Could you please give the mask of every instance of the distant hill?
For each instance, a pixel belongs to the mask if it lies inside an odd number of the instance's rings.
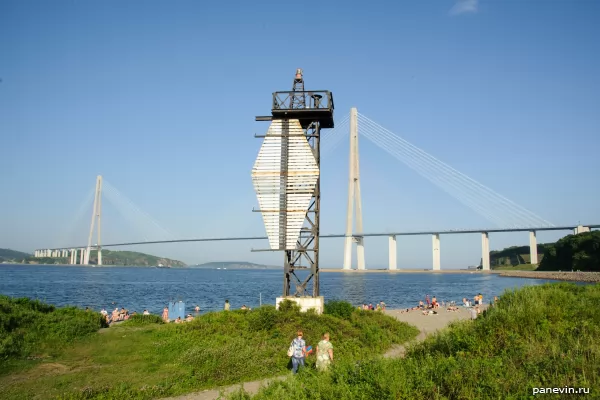
[[[261,264],[257,264],[243,261],[224,261],[222,262],[211,262],[205,263],[198,265],[192,266],[192,268],[197,268],[214,269],[218,268],[239,269],[277,269],[282,268],[277,266],[270,266]]]
[[[9,249],[4,249],[0,248],[0,262],[5,262],[3,261],[12,262],[20,262],[27,259],[32,256],[31,254],[13,250]]]
[[[161,263],[163,266],[178,267],[186,267],[187,265],[180,261],[138,252],[126,251],[114,251],[102,249],[102,265],[108,265],[131,266],[157,266]],[[36,258],[31,254],[24,253],[8,249],[0,249],[0,262],[6,261],[13,263],[38,264],[69,264],[68,257],[49,258],[51,257]],[[93,249],[90,253],[90,264],[97,264],[97,251]]]
[[[168,258],[160,257],[144,253],[129,251],[116,251],[106,250],[102,249],[102,265],[109,265],[140,266],[157,266],[161,263],[163,266],[178,267],[184,267],[188,266],[184,262],[177,260],[173,260]],[[97,251],[92,250],[90,254],[90,264],[97,264]]]

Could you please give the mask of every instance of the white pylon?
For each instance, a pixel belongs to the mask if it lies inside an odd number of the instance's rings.
[[[343,269],[351,269],[352,263],[352,243],[357,242],[357,270],[365,270],[364,244],[362,237],[353,237],[352,235],[359,235],[363,233],[362,209],[361,201],[359,163],[358,138],[358,124],[357,117],[358,113],[356,108],[351,108],[350,115],[350,147],[349,170],[348,194],[346,228],[346,234],[344,250],[344,260]],[[353,234],[353,216],[356,211],[356,229]]]
[[[85,265],[89,265],[89,260],[92,244],[94,226],[97,218],[97,239],[98,261],[98,265],[102,265],[101,250],[101,206],[102,184],[102,176],[98,174],[97,178],[94,202],[93,210],[90,229],[87,248],[85,252],[83,263]]]

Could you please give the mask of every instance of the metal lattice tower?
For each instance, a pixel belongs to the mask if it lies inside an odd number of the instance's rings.
[[[304,92],[304,87],[303,72],[300,68],[296,70],[296,74],[293,83],[293,87],[292,92]],[[300,109],[305,108],[305,96],[302,95],[298,96],[292,96],[292,109]]]
[[[265,138],[253,169],[252,176],[260,207],[263,218],[271,246],[270,251],[284,251],[284,277],[283,296],[319,296],[319,244],[320,222],[320,137],[321,129],[334,128],[333,114],[334,106],[332,93],[328,91],[305,91],[302,70],[297,69],[292,91],[273,93],[272,116],[256,117],[256,121],[272,121],[266,136],[255,136]],[[308,276],[301,280],[296,274],[296,270],[308,270]],[[290,291],[291,282],[295,283],[296,288],[293,295]],[[312,294],[307,288],[312,280]],[[302,266],[303,259],[308,266]]]

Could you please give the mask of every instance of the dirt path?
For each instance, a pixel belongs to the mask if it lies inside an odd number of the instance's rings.
[[[420,331],[417,337],[412,341],[403,345],[396,345],[386,352],[383,357],[388,358],[399,358],[404,357],[406,350],[406,346],[423,341],[426,337],[447,326],[452,322],[460,320],[465,320],[470,318],[469,310],[461,308],[459,312],[451,312],[441,311],[435,315],[424,315],[418,311],[413,311],[402,313],[398,310],[386,310],[385,313],[409,324],[416,326]],[[227,395],[237,390],[242,387],[251,395],[256,394],[259,390],[261,386],[265,386],[272,381],[285,379],[288,375],[243,383],[217,389],[213,389],[165,399],[166,400],[220,400],[225,399]]]

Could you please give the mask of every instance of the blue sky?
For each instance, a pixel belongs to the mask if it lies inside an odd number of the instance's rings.
[[[351,107],[462,172],[557,225],[598,222],[600,123],[600,49],[599,2],[581,0],[523,1],[448,0],[392,2],[291,2],[101,1],[4,1],[0,3],[0,246],[28,251],[44,246],[68,246],[86,243],[91,209],[85,202],[99,175],[177,238],[265,234],[261,216],[250,211],[258,205],[249,175],[262,141],[252,136],[266,132],[268,124],[253,121],[256,115],[269,115],[272,91],[290,90],[295,68],[304,68],[306,89],[328,89],[334,93],[337,120],[346,115]],[[360,142],[364,229],[369,232],[494,227],[490,223],[361,136]],[[339,233],[345,230],[348,148],[346,140],[322,161],[322,233]],[[279,264],[282,254],[250,253],[250,248],[265,248],[268,244],[248,242],[154,246],[135,248],[192,263],[235,259]],[[103,242],[169,236],[118,202],[104,201]],[[441,237],[442,268],[462,267],[480,262],[481,243],[478,235]],[[398,240],[399,267],[431,267],[431,238],[424,236]],[[367,267],[387,264],[387,238],[366,240]],[[341,266],[343,240],[322,241],[322,266]],[[491,235],[491,249],[528,244],[526,233]],[[539,241],[553,241],[562,235],[539,233]]]

